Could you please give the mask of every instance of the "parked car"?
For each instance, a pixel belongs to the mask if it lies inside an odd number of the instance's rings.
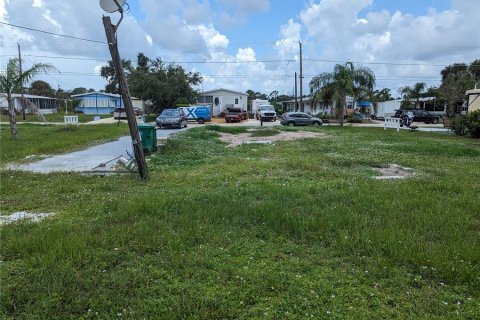
[[[287,112],[282,115],[280,123],[283,125],[294,126],[301,126],[310,125],[319,126],[323,124],[322,120],[318,118],[314,117],[302,112]]]
[[[412,110],[413,116],[413,121],[416,122],[423,122],[427,124],[431,123],[436,124],[440,122],[440,117],[427,111],[421,110]]]
[[[230,108],[232,109],[228,109],[227,113],[225,115],[225,120],[227,123],[234,122],[239,122],[247,119],[247,113],[243,110],[240,108]]]
[[[126,113],[124,108],[115,108],[113,113],[114,119],[127,119]],[[139,108],[135,108],[134,106],[134,112],[135,116],[142,116],[143,114],[143,110]]]
[[[256,118],[257,120],[266,121],[276,121],[276,113],[275,109],[273,105],[265,104],[261,105],[259,105],[257,110],[256,113]]]
[[[167,127],[178,128],[187,127],[187,118],[183,110],[181,109],[164,109],[156,119],[156,123],[159,128]]]

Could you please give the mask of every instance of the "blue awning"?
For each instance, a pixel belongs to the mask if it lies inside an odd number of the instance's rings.
[[[358,101],[357,104],[358,107],[371,107],[371,102],[367,101]]]

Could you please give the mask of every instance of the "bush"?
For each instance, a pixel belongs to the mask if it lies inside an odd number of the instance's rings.
[[[471,112],[467,114],[466,120],[466,127],[469,135],[473,138],[480,138],[480,110],[476,110],[478,111]]]
[[[453,119],[451,123],[451,127],[452,131],[456,134],[461,136],[468,135],[473,138],[480,138],[480,110],[468,113],[466,116],[460,116]]]

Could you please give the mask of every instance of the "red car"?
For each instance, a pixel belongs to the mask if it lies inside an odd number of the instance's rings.
[[[245,119],[246,119],[246,112],[239,108],[232,108],[228,110],[225,116],[225,120],[227,123],[234,122],[239,122]]]

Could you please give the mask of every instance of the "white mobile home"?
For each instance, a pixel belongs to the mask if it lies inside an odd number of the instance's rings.
[[[22,112],[24,107],[26,112],[36,114],[39,112],[43,114],[47,114],[56,113],[57,109],[56,98],[40,96],[25,94],[23,95],[24,99],[24,103],[22,104],[21,94],[12,94],[12,98],[14,107],[17,112]],[[8,106],[7,95],[1,92],[0,97],[0,108],[8,110]]]
[[[220,89],[213,90],[202,92],[199,95],[197,103],[199,104],[212,106],[213,114],[214,116],[218,116],[221,112],[225,112],[231,108],[240,108],[247,111],[248,94],[232,90],[220,88]]]

